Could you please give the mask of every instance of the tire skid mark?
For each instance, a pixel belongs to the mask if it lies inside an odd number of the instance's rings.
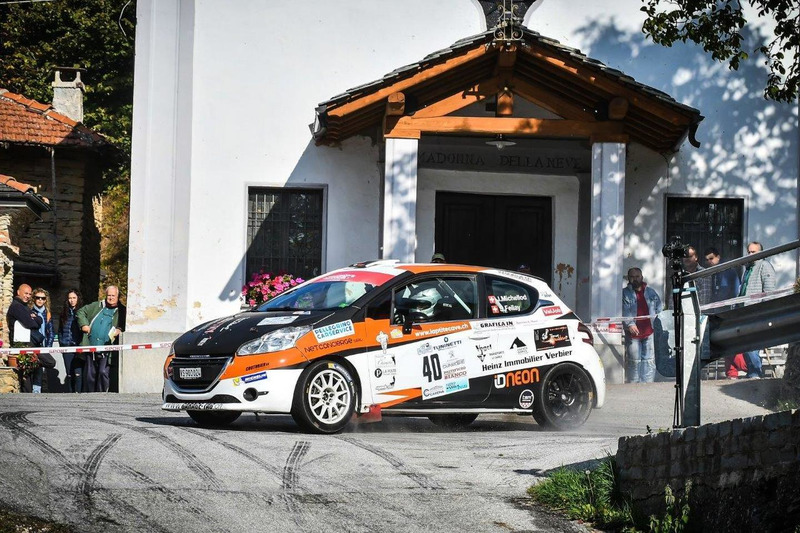
[[[99,445],[92,451],[83,466],[83,473],[82,478],[78,484],[78,492],[86,498],[91,500],[91,495],[100,465],[105,456],[110,450],[121,438],[122,434],[117,433],[110,435]]]
[[[127,423],[95,417],[86,417],[89,419],[117,426],[122,426],[134,431],[145,435],[155,440],[178,455],[189,469],[203,480],[216,489],[222,488],[222,484],[211,469],[201,461],[189,450],[179,443],[167,436],[147,428]]]
[[[219,525],[214,518],[207,513],[203,508],[195,504],[176,491],[168,488],[154,480],[145,474],[127,465],[116,463],[115,466],[135,479],[143,483],[149,490],[157,492],[163,495],[166,501],[184,504],[189,511],[194,514],[204,518],[207,524],[214,524],[213,530],[218,530]]]
[[[248,450],[222,440],[207,431],[200,430],[190,427],[186,427],[178,426],[180,429],[209,440],[229,450],[239,454],[271,473],[282,480],[283,474],[281,469],[265,461]]]
[[[11,431],[14,436],[21,436],[29,440],[39,449],[47,455],[53,457],[61,463],[70,473],[78,475],[83,475],[84,471],[81,467],[71,462],[64,456],[62,452],[45,441],[27,428],[26,426],[33,424],[26,417],[34,412],[19,411],[21,412],[12,412],[0,413],[0,425]]]
[[[443,488],[435,482],[431,480],[424,474],[415,471],[396,456],[387,451],[369,444],[360,441],[352,437],[344,435],[334,435],[334,438],[341,440],[374,454],[388,462],[391,465],[400,473],[413,481],[423,489],[432,490],[437,490]]]
[[[303,496],[303,492],[298,492],[299,485],[299,478],[298,473],[300,462],[307,452],[310,447],[310,442],[306,441],[296,441],[286,460],[283,470],[282,480],[283,498],[295,524],[302,528],[304,520],[303,516],[306,511],[305,507],[299,499]]]

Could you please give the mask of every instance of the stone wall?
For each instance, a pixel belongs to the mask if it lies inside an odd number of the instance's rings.
[[[14,244],[19,247],[19,262],[57,269],[59,276],[58,282],[34,281],[33,285],[41,285],[51,293],[51,310],[56,317],[59,313],[67,291],[76,286],[83,293],[85,301],[95,301],[100,281],[100,235],[94,220],[92,197],[100,192],[100,171],[96,162],[100,156],[95,153],[57,147],[55,152],[56,186],[53,191],[50,153],[43,147],[10,147],[0,149],[0,172],[14,177],[20,181],[37,187],[38,192],[55,204],[56,213],[45,213],[41,220],[33,221],[27,229]],[[20,276],[16,276],[16,283],[20,282]]]
[[[682,495],[686,480],[693,482],[689,500],[692,531],[776,531],[800,523],[800,411],[795,410],[648,435],[620,438],[616,456],[621,490],[631,497],[637,521],[645,525],[648,515],[664,516],[664,487],[669,484],[677,495]]]

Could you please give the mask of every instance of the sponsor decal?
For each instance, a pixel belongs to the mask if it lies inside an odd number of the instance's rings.
[[[390,331],[390,336],[394,339],[398,339],[403,337],[403,332],[399,329],[394,329]]]
[[[455,347],[462,344],[462,340],[451,340],[446,336],[442,338],[443,343],[438,345],[434,345],[433,348],[438,351],[442,351],[451,348]]]
[[[501,374],[496,374],[494,377],[494,382],[495,388],[500,389],[513,387],[523,385],[527,385],[539,382],[539,372],[537,368],[529,368]]]
[[[349,336],[355,333],[352,321],[350,319],[345,321],[331,324],[314,329],[313,332],[318,342],[322,342]]]
[[[426,343],[420,345],[417,349],[418,356],[419,355],[423,355],[431,353],[435,350],[434,349],[430,342],[424,342]]]
[[[213,333],[224,323],[227,318],[222,318],[211,323],[207,326],[203,333],[207,336],[212,334]]]
[[[489,352],[487,356],[489,360],[496,360],[503,359],[505,355],[504,351],[500,350],[500,351]]]
[[[204,338],[200,340],[197,344],[198,347],[204,345],[209,339],[210,341],[210,337],[204,337]]]
[[[222,327],[220,331],[226,331],[228,330],[237,324],[241,323],[247,319],[246,317],[241,317],[235,319],[227,324],[223,327]]]
[[[237,387],[239,386],[241,382],[240,378],[236,377],[238,378],[233,378],[232,383],[233,381],[233,385]]]
[[[481,331],[487,331],[504,330],[513,329],[516,325],[510,320],[492,320],[494,321],[476,322],[473,323],[473,329]]]
[[[529,409],[533,404],[534,396],[532,391],[528,389],[524,389],[520,394],[518,402],[521,408],[525,409]]]
[[[469,389],[469,381],[466,379],[460,379],[453,382],[449,382],[445,384],[446,393],[448,394],[451,393]]]
[[[270,363],[266,362],[262,363],[261,363],[249,366],[245,368],[245,372],[247,372],[261,368],[268,367]]]
[[[492,346],[491,344],[487,344],[483,345],[476,345],[476,348],[478,352],[478,357],[481,362],[483,362],[485,358],[488,351],[491,350]]]
[[[550,307],[546,307],[542,308],[542,311],[545,316],[551,316],[564,314],[560,306],[548,306]]]
[[[377,368],[374,373],[374,374],[376,378],[380,378],[384,376],[392,376],[396,375],[396,368],[392,367],[388,367],[390,368]]]
[[[422,391],[422,395],[423,399],[428,399],[444,395],[446,394],[445,387],[442,385],[437,384],[430,387],[423,387]]]
[[[545,358],[549,360],[554,359],[570,356],[572,355],[572,350],[557,350],[559,351],[549,352],[544,354]]]
[[[375,387],[375,390],[379,392],[383,391],[387,391],[393,389],[396,381],[394,377],[393,377],[390,383],[386,384],[379,385]]]
[[[380,345],[383,353],[385,354],[387,349],[389,336],[382,331],[381,330],[377,336],[376,335],[376,340]]]
[[[462,357],[458,359],[454,359],[446,361],[442,366],[443,370],[448,370],[452,369],[456,367],[461,367],[466,368],[465,361]]]
[[[467,374],[466,367],[461,367],[463,368],[456,369],[452,371],[444,373],[444,380],[450,380],[465,377]]]
[[[503,364],[499,363],[488,363],[482,365],[482,370],[485,372],[489,372],[493,370],[501,369]]]
[[[375,358],[376,366],[381,367],[394,367],[396,363],[394,356],[379,356]]]
[[[225,405],[229,405],[231,404],[195,402],[187,402],[185,403],[165,403],[164,408],[168,410],[221,410]]]
[[[517,336],[509,349],[516,349],[517,353],[520,354],[526,354],[527,352],[527,347],[525,343],[521,341]]]
[[[329,342],[325,342],[307,347],[303,350],[307,353],[311,353],[319,350],[324,350],[337,347],[349,345],[353,343],[353,339],[348,338],[346,339],[341,339]]]
[[[295,321],[298,317],[294,315],[286,316],[267,317],[258,322],[257,326],[272,325],[278,325],[287,324]]]
[[[264,371],[254,374],[242,377],[241,381],[245,383],[249,383],[262,380],[267,379],[267,372]]]
[[[424,337],[433,335],[446,334],[470,329],[470,325],[466,323],[453,326],[441,327],[428,330],[415,332],[415,337]]]
[[[569,338],[569,332],[567,324],[548,328],[535,329],[535,343],[537,351],[542,351],[571,346],[571,342]]]
[[[296,315],[309,315],[312,313],[309,311],[295,311],[291,314]]]

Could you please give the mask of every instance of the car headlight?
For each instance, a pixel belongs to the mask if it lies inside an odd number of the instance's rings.
[[[251,341],[246,342],[238,348],[236,355],[245,355],[274,352],[294,347],[296,341],[311,330],[311,326],[297,326],[284,328],[271,332]]]

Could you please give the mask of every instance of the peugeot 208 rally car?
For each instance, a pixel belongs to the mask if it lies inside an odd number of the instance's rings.
[[[445,264],[401,264],[395,261],[375,261],[337,270],[308,281],[251,310],[200,325],[177,338],[164,365],[163,410],[184,411],[201,426],[221,426],[235,421],[243,412],[290,413],[300,426],[311,432],[330,433],[340,431],[355,414],[384,415],[427,416],[436,424],[452,427],[469,425],[480,413],[531,413],[538,423],[558,429],[574,428],[585,422],[593,407],[602,407],[605,395],[604,371],[588,330],[543,281],[533,276],[497,269]]]

